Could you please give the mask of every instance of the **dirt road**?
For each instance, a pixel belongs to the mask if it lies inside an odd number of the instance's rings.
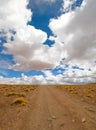
[[[13,111],[14,108],[10,108],[10,109],[8,113],[6,108],[5,113],[3,113],[3,117],[0,117],[1,118],[0,121],[1,121],[0,126],[1,129],[0,130],[96,130],[96,106],[87,103],[81,100],[75,98],[67,94],[67,93],[56,88],[51,86],[39,86],[38,89],[29,95],[29,99],[30,103],[26,106],[22,108],[17,108],[15,109],[17,110]]]

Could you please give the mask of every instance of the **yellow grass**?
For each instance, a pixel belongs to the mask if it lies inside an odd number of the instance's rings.
[[[28,102],[25,98],[21,97],[17,98],[15,98],[12,103],[11,105],[16,105],[25,106]]]
[[[96,84],[88,84],[84,85],[56,85],[56,87],[60,89],[65,91],[66,92],[70,94],[75,94],[79,96],[77,97],[81,97],[87,100],[88,98],[88,100],[92,100],[92,101],[96,102]]]

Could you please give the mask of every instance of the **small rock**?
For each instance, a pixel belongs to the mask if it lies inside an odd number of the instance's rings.
[[[72,119],[72,122],[75,122],[75,119]]]
[[[87,110],[91,112],[95,112],[95,110],[94,110],[90,107],[86,107]]]
[[[56,116],[52,116],[52,119],[56,119]]]
[[[81,122],[82,120],[82,123],[86,122],[86,118],[82,118]]]

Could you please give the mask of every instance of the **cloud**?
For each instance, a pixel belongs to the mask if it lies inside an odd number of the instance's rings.
[[[72,7],[72,5],[77,1],[75,0],[63,0],[63,4],[62,11],[66,12],[71,11]]]
[[[84,64],[89,64],[94,62],[96,58],[96,36],[95,38],[96,32],[96,28],[95,30],[96,22],[96,5],[94,0],[88,1],[89,0],[84,0],[80,8],[76,8],[74,11],[70,11],[64,14],[64,13],[56,19],[51,19],[49,25],[49,26],[53,33],[55,37],[55,39],[59,39],[59,43],[60,42],[64,43],[63,51],[67,52],[66,53],[66,61],[72,63],[81,65]]]
[[[8,0],[2,0],[4,1],[0,1],[0,31],[0,35],[3,35],[7,37],[7,42],[2,46],[6,49],[1,52],[7,55],[7,54],[11,54],[13,55],[13,59],[15,63],[12,65],[7,65],[6,63],[2,62],[6,66],[11,69],[23,71],[28,71],[33,69],[40,70],[45,70],[42,72],[46,75],[45,76],[41,75],[31,76],[29,76],[22,74],[20,78],[8,78],[0,77],[0,83],[25,83],[52,84],[56,84],[61,83],[59,84],[70,83],[84,83],[95,82],[96,76],[96,60],[95,62],[96,56],[96,28],[95,30],[96,24],[96,5],[94,1],[95,0],[87,1],[89,0],[84,0],[81,6],[82,7],[77,7],[74,11],[70,9],[71,5],[76,1],[74,0],[69,0],[64,1],[63,6],[62,13],[59,17],[51,19],[49,23],[49,27],[52,31],[53,35],[49,37],[49,40],[56,42],[50,47],[44,44],[48,38],[47,33],[39,29],[37,29],[33,26],[28,24],[29,21],[32,20],[32,16],[34,12],[33,12],[29,9],[28,8],[28,0],[20,0],[22,1],[16,0],[12,0],[6,1]],[[49,68],[53,68],[59,65],[59,67],[65,69],[65,71],[61,74],[54,75],[51,71],[43,69]],[[75,69],[71,68],[75,65],[76,66],[83,67],[84,69],[85,70]],[[62,65],[58,64],[64,59],[63,63]],[[65,64],[69,64],[69,67],[65,68]]]
[[[12,69],[27,71],[31,69],[40,69],[48,67],[51,67],[51,64],[46,62],[43,60],[38,58],[38,56],[42,54],[44,55],[45,50],[49,48],[45,46],[44,47],[42,43],[47,39],[47,37],[46,33],[40,30],[35,29],[33,26],[28,25],[26,28],[18,29],[18,30],[14,38],[15,38],[14,41],[10,41],[9,43],[4,44],[4,47],[8,50],[2,53],[9,54],[13,54],[14,58],[14,61],[17,63],[14,65],[9,67]],[[37,57],[35,56],[38,55]],[[36,54],[37,53],[39,54]]]
[[[79,83],[77,84],[84,83],[94,83],[96,82],[95,78],[96,80],[96,75],[93,75],[96,73],[96,69],[95,66],[91,72],[90,70],[85,68],[86,69],[81,69],[78,67],[77,67],[78,69],[73,69],[72,65],[71,67],[70,65],[67,69],[66,67],[63,73],[64,74],[58,74],[56,75],[49,70],[43,71],[43,73],[44,73],[46,77],[45,78],[47,82],[47,84],[72,84],[76,83],[74,84]]]
[[[3,68],[8,68],[11,63],[10,62],[6,60],[6,61],[2,59],[0,59],[0,68],[5,69]]]
[[[16,77],[10,78],[5,78],[1,76],[0,79],[0,83],[5,84],[5,83],[7,84],[11,83],[12,84],[75,84],[79,83],[77,84],[88,83],[95,83],[96,81],[95,82],[96,76],[93,74],[96,73],[96,68],[94,68],[94,72],[92,71],[90,71],[86,69],[83,71],[84,70],[75,69],[77,70],[72,69],[71,65],[68,69],[66,69],[64,73],[66,74],[61,74],[55,75],[50,71],[52,70],[49,70],[41,71],[45,74],[43,75],[38,75],[32,76],[28,76],[23,73],[22,72],[21,77],[17,78]]]
[[[34,26],[28,25],[28,23],[32,18],[33,11],[32,13],[30,9],[28,9],[28,0],[20,0],[22,1],[16,0],[8,0],[10,1],[5,0],[4,1],[0,1],[0,31],[3,32],[4,32],[4,34],[7,38],[7,43],[6,43],[2,46],[6,49],[2,52],[7,55],[7,54],[11,54],[13,55],[13,59],[15,63],[14,65],[10,65],[9,68],[10,69],[18,70],[23,71],[28,71],[33,69],[40,70],[48,68],[52,68],[56,66],[60,60],[61,57],[60,57],[58,49],[62,47],[56,44],[51,47],[48,46],[43,44],[47,39],[47,33],[39,29],[36,29]],[[11,40],[12,39],[14,40]]]
[[[14,41],[10,41],[9,43],[4,44],[4,47],[8,49],[2,52],[6,54],[13,54],[14,60],[17,63],[9,67],[11,69],[24,71],[28,71],[32,69],[40,70],[48,68],[52,68],[59,64],[60,58],[61,60],[61,55],[59,51],[62,50],[62,44],[56,44],[51,47],[49,47],[46,45],[41,44],[47,39],[47,35],[43,31],[35,29],[34,27],[28,25],[26,29],[24,30],[25,29],[18,30],[14,38],[15,38]]]
[[[27,75],[22,74],[21,78],[20,78],[22,82],[25,82],[31,84],[46,84],[47,83],[46,80],[43,75],[29,76],[25,76]]]
[[[19,0],[21,1],[17,0],[12,1],[14,0],[7,0],[9,1],[5,0],[0,0],[0,30],[4,29],[2,30],[6,31],[4,30],[13,30],[13,29],[17,30],[17,29],[25,27],[28,22],[29,21],[31,20],[32,12],[31,13],[30,9],[27,9],[28,1],[29,0]]]

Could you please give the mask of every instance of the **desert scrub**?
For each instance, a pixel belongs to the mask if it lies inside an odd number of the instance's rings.
[[[9,93],[5,93],[4,96],[8,97],[12,96],[16,96],[25,97],[26,95],[26,93],[24,92],[20,93],[10,92]]]
[[[35,90],[37,88],[33,87],[31,88],[29,89],[31,90]]]
[[[12,103],[10,104],[13,105],[25,106],[28,102],[25,98],[21,97],[14,99]]]
[[[5,89],[4,88],[0,88],[0,91],[4,91]]]
[[[10,96],[14,96],[18,94],[14,92],[8,92],[10,93],[5,93],[4,96],[9,97]]]
[[[24,91],[29,92],[30,90],[30,88],[25,88]]]
[[[26,95],[26,93],[24,92],[20,93],[19,92],[18,96],[25,97]]]
[[[12,92],[16,90],[14,88],[10,88],[11,93]]]
[[[89,98],[94,98],[94,95],[90,93],[90,94],[85,95]]]
[[[67,91],[71,94],[78,94],[78,91],[74,90],[70,91]]]

